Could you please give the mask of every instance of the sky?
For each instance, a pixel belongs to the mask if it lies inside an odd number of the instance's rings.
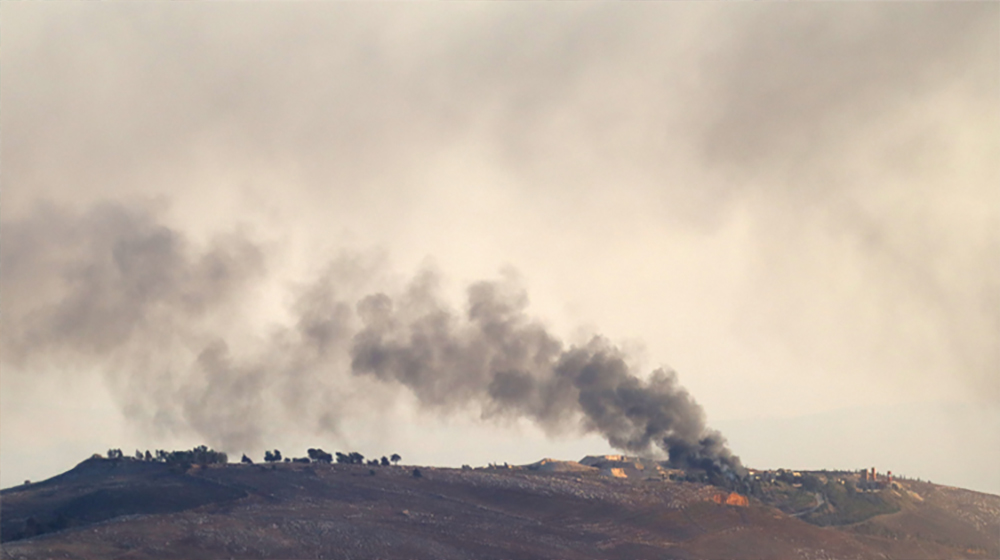
[[[497,379],[555,380],[573,350],[597,348],[624,364],[636,387],[662,387],[689,411],[693,429],[717,428],[748,467],[886,469],[937,482],[1000,494],[1000,51],[1000,5],[993,3],[246,3],[2,2],[0,105],[0,487],[56,475],[96,452],[186,448],[205,443],[236,458],[278,448],[291,457],[310,447],[386,455],[425,465],[520,463],[611,452],[616,425],[603,426],[570,388],[549,400],[541,383],[531,402],[498,396]],[[475,317],[484,300],[505,321],[500,335]],[[359,353],[372,336],[396,354]],[[423,347],[414,342],[422,332],[441,336]],[[406,369],[430,351],[430,366]]]

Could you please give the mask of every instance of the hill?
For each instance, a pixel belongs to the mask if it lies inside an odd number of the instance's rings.
[[[893,506],[857,521],[821,526],[821,519],[832,520],[832,498],[817,507],[776,482],[740,507],[719,499],[720,489],[706,484],[659,477],[622,477],[573,462],[547,460],[525,467],[471,469],[419,468],[419,478],[410,467],[284,463],[269,465],[226,464],[188,467],[159,463],[95,458],[47,481],[5,490],[0,495],[3,558],[370,558],[394,559],[501,558],[684,558],[994,558],[999,557],[1000,497],[914,481],[900,482],[884,496]],[[805,502],[806,510],[794,511],[797,502]],[[809,523],[806,512],[820,516]],[[815,492],[787,485],[812,496]],[[830,475],[825,483],[840,484]]]

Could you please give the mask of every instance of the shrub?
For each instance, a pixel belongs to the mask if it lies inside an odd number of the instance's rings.
[[[807,474],[802,477],[802,488],[807,491],[814,492],[819,490],[823,488],[823,484],[819,478],[813,475]]]
[[[334,457],[329,453],[326,452],[321,449],[314,449],[310,448],[307,453],[310,459],[314,461],[326,463],[331,463]]]
[[[889,500],[884,492],[859,492],[846,484],[842,485],[830,480],[822,489],[823,494],[833,507],[832,511],[817,512],[806,517],[809,522],[821,526],[850,524],[860,522],[877,515],[892,513],[900,510],[899,505]]]
[[[265,462],[278,462],[282,461],[282,456],[279,450],[275,449],[274,451],[265,451],[265,455],[264,458]]]
[[[228,462],[228,457],[225,453],[212,450],[202,445],[187,451],[173,451],[168,454],[167,458],[167,462],[172,463],[188,463],[201,465],[214,464],[224,464]]]

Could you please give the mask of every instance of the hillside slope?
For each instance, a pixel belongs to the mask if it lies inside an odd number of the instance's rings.
[[[851,526],[828,528],[814,526],[753,500],[747,508],[714,503],[717,488],[699,483],[611,478],[587,471],[571,472],[518,469],[422,469],[418,479],[409,468],[319,464],[219,465],[182,470],[161,464],[92,459],[51,480],[2,492],[2,556],[6,558],[420,558],[580,558],[996,558],[1000,553],[996,540],[1000,517],[1000,497],[926,485],[908,509]]]

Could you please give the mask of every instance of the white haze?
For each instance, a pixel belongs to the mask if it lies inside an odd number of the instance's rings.
[[[1000,392],[1000,7],[994,3],[651,4],[155,3],[4,3],[0,97],[3,353],[0,387],[2,486],[49,476],[110,447],[153,449],[203,443],[196,414],[152,415],[170,391],[145,381],[166,362],[154,355],[141,375],[108,363],[74,364],[19,338],[38,306],[59,302],[64,287],[51,266],[86,255],[73,221],[121,207],[184,240],[174,257],[195,264],[205,254],[241,255],[227,277],[175,279],[146,316],[127,302],[101,325],[110,345],[139,325],[169,325],[172,332],[214,333],[247,361],[262,340],[295,322],[295,300],[336,262],[351,294],[400,290],[428,268],[438,275],[442,297],[461,314],[467,285],[511,276],[529,294],[527,313],[568,344],[584,343],[597,332],[623,348],[640,375],[666,365],[704,410],[710,427],[757,418],[772,446],[760,445],[760,432],[725,436],[751,466],[872,467],[842,463],[849,447],[880,427],[829,423],[812,435],[823,453],[794,456],[795,418],[847,409],[900,411],[874,466],[923,477],[911,460],[913,447],[946,451],[953,458],[933,461],[933,480],[1000,493],[996,462]],[[266,447],[297,455],[314,446],[380,455],[395,452],[423,464],[528,462],[549,454],[571,459],[609,449],[601,438],[571,430],[546,431],[520,418],[482,416],[475,403],[442,413],[421,408],[408,390],[357,379],[307,395],[276,395],[244,413],[266,434],[252,448],[223,450],[260,456]],[[271,410],[281,398],[307,404],[309,422]],[[955,429],[926,430],[914,409]],[[203,313],[192,295],[226,303]],[[333,424],[313,423],[327,405]],[[171,354],[170,368],[189,366]]]

